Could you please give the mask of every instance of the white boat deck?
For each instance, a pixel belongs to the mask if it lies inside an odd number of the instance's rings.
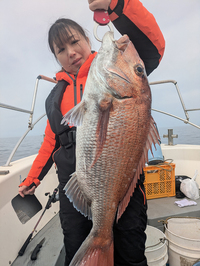
[[[200,198],[194,201],[198,204],[196,206],[178,207],[179,206],[173,203],[176,201],[182,200],[175,197],[168,197],[166,198],[153,199],[147,200],[148,208],[147,214],[148,216],[148,225],[154,226],[155,227],[163,231],[164,229],[163,223],[158,221],[162,220],[165,220],[170,217],[200,217]]]
[[[63,241],[63,237],[62,230],[60,225],[59,214],[55,215],[53,219],[40,231],[38,233],[32,240],[27,247],[25,252],[23,256],[18,256],[15,260],[11,265],[14,266],[33,266],[31,265],[38,266],[46,266],[44,265],[53,266],[59,266],[64,265],[64,256]],[[31,256],[33,251],[35,248],[45,236],[45,240],[39,252],[38,251],[37,259],[35,260],[31,260]]]

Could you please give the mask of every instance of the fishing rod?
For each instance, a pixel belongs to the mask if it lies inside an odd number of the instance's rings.
[[[22,256],[24,253],[26,249],[32,238],[33,234],[42,218],[47,209],[49,209],[51,207],[51,203],[55,203],[58,199],[56,196],[56,195],[58,191],[58,187],[56,188],[55,188],[52,194],[53,195],[50,195],[49,194],[51,193],[45,193],[45,196],[47,196],[48,194],[49,196],[48,202],[47,203],[44,210],[41,215],[39,219],[36,224],[31,233],[28,237],[18,253],[18,256]]]

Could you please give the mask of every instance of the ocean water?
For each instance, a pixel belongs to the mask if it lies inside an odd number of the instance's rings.
[[[185,144],[200,145],[200,130],[192,126],[181,126],[179,127],[173,127],[173,133],[179,135],[177,136],[179,137],[174,139],[174,144]],[[43,135],[39,135],[41,136],[27,136],[21,144],[17,151],[12,159],[12,161],[14,161],[24,157],[32,155],[37,153],[42,143],[43,139]],[[7,161],[13,149],[17,143],[20,138],[14,137],[10,138],[0,138],[0,166],[4,165]],[[159,133],[161,138],[161,142],[164,144],[168,144],[168,139],[163,137],[164,134],[168,134],[168,128],[159,128]]]
[[[43,135],[39,135],[41,136],[26,136],[26,137],[22,142],[19,147],[12,159],[11,161],[13,161],[38,153],[39,148],[40,148],[43,141]],[[18,142],[20,138],[21,137],[12,137],[8,138],[0,138],[0,166],[4,165],[7,161],[11,153],[15,146]]]
[[[197,128],[192,126],[178,126],[180,127],[164,128],[159,128],[159,133],[161,138],[161,142],[164,144],[168,144],[168,138],[163,138],[163,135],[167,135],[168,133],[168,129],[173,129],[173,133],[174,135],[178,135],[178,138],[174,138],[173,141],[174,144],[187,144],[196,145],[200,145],[200,129]]]

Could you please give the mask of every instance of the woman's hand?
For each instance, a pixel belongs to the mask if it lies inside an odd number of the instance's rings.
[[[24,198],[25,195],[33,195],[35,191],[36,187],[37,186],[33,186],[30,190],[29,187],[25,186],[21,186],[20,188],[19,186],[19,195]]]
[[[90,10],[94,11],[98,9],[108,10],[108,8],[111,2],[111,0],[88,0]]]

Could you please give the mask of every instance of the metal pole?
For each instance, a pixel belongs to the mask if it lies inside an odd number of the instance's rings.
[[[150,110],[154,111],[167,115],[173,117],[182,121],[195,127],[199,129],[200,129],[200,126],[196,125],[197,124],[192,123],[189,121],[185,119],[183,119],[179,117],[166,112],[151,108],[153,109]]]
[[[173,83],[175,86],[180,100],[185,114],[187,121],[189,121],[189,116],[186,109],[184,102],[179,89],[177,83],[177,81],[173,80],[164,80],[162,81],[151,82],[148,84],[153,85],[155,85],[167,83]]]
[[[31,111],[23,109],[9,105],[8,105],[1,103],[0,102],[0,107],[13,110],[22,112],[27,113],[31,113]]]
[[[29,132],[29,131],[33,129],[34,125],[46,115],[47,114],[43,114],[41,117],[36,120],[34,124],[32,124],[30,128],[28,128],[26,132],[24,134],[19,140],[11,153],[5,165],[3,166],[9,166],[12,159],[16,151],[20,145],[21,143]]]
[[[33,98],[32,102],[31,111],[29,118],[28,125],[29,128],[32,128],[32,123],[34,110],[35,104],[37,93],[37,92],[39,81],[39,79],[41,78],[37,77],[35,86]]]
[[[30,115],[28,125],[28,129],[24,134],[19,140],[13,150],[4,166],[9,166],[12,159],[16,151],[20,145],[21,143],[29,132],[31,130],[32,130],[36,123],[43,118],[46,114],[44,114],[35,121],[36,122],[32,124],[34,110],[37,93],[37,91],[40,78],[49,82],[56,83],[58,82],[54,79],[47,77],[43,75],[39,75],[36,80],[36,81],[33,98],[32,102],[31,111],[12,106],[1,103],[0,102],[0,107],[13,110],[22,112],[31,114]]]

